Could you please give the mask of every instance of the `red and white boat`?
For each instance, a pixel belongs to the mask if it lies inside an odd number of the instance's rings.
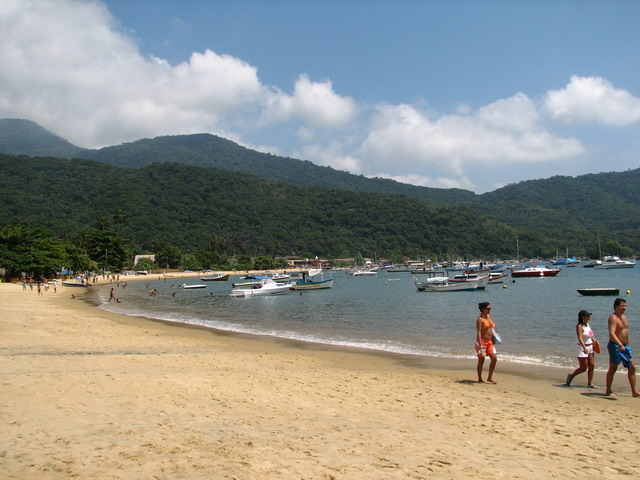
[[[516,278],[521,277],[554,277],[560,272],[560,268],[551,268],[544,266],[538,266],[536,267],[528,267],[512,271],[511,276]]]

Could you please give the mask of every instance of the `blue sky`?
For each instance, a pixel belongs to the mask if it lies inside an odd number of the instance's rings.
[[[526,179],[623,170],[640,167],[640,2],[635,0],[525,1],[489,0],[411,1],[407,0],[337,1],[279,0],[269,1],[139,0],[75,1],[8,0],[0,16],[0,59],[5,67],[0,74],[0,117],[28,118],[82,147],[100,147],[158,135],[210,132],[258,150],[298,158],[368,176],[379,176],[424,186],[465,188],[481,193]]]

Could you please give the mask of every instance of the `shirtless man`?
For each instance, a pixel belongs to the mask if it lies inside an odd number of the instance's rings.
[[[493,384],[497,384],[493,379],[493,374],[497,361],[497,355],[493,340],[493,331],[495,324],[491,317],[491,306],[489,302],[482,302],[478,305],[481,313],[476,322],[476,328],[477,332],[475,346],[478,358],[477,368],[478,382],[485,383],[482,379],[482,371],[485,358],[488,355],[491,361],[490,363],[487,382]]]
[[[636,371],[629,342],[629,324],[628,319],[625,314],[627,306],[626,300],[617,297],[614,303],[614,313],[608,318],[609,341],[607,346],[610,358],[609,368],[606,377],[606,390],[605,395],[610,396],[615,396],[612,390],[612,384],[615,373],[622,360],[618,354],[618,350],[622,353],[626,353],[631,360],[626,365],[628,369],[628,378],[633,397],[640,397],[640,393],[636,387],[636,380],[635,375]]]

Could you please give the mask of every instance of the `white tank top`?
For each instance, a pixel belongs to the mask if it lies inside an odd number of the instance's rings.
[[[593,341],[594,333],[589,324],[585,324],[584,326],[583,324],[583,341],[585,345],[589,345],[593,343]]]

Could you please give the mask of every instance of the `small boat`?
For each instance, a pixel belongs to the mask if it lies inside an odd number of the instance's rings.
[[[473,282],[477,282],[477,289],[485,289],[489,282],[490,278],[490,274],[468,273],[464,273],[462,274],[458,274],[449,280],[452,283],[460,283],[464,282],[468,283]]]
[[[437,271],[433,268],[431,267],[427,267],[423,268],[415,268],[408,271],[413,274],[432,274]]]
[[[488,284],[495,284],[504,283],[505,278],[509,275],[508,274],[504,272],[490,272],[489,276],[490,276]]]
[[[266,275],[249,275],[241,278],[248,280],[244,282],[237,282],[232,284],[232,287],[252,287],[255,285],[260,284],[263,280],[272,279]]]
[[[290,286],[290,289],[295,291],[310,290],[331,288],[334,281],[334,277],[329,277],[328,279],[324,279],[323,273],[321,269],[313,269],[302,272],[302,279],[294,283]]]
[[[285,293],[289,291],[291,284],[287,283],[282,283],[276,282],[269,278],[266,278],[248,288],[236,288],[231,291],[230,295],[236,297],[265,296]]]
[[[585,296],[615,296],[619,295],[619,288],[587,288],[585,289],[577,289],[578,293]]]
[[[276,282],[284,280],[289,280],[291,277],[291,275],[286,273],[274,273],[269,276]]]
[[[378,270],[357,270],[353,271],[352,276],[374,276],[378,274]]]
[[[201,282],[202,281],[225,281],[229,280],[230,276],[230,274],[226,274],[221,272],[219,273],[214,273],[205,277],[200,277]]]
[[[428,291],[432,292],[441,291],[472,291],[478,289],[478,281],[470,281],[452,282],[448,276],[442,276],[429,278],[426,281],[422,282],[416,280],[415,285],[418,291]]]
[[[478,290],[478,281],[471,281],[469,282],[452,282],[440,284],[441,283],[433,283],[425,287],[425,290],[429,292],[461,291],[473,291]]]
[[[387,266],[386,271],[389,273],[411,272],[411,269],[403,265],[392,265],[388,267]]]
[[[196,284],[190,285],[186,284],[182,284],[179,288],[186,289],[199,289],[206,288],[207,286],[203,284]]]
[[[64,280],[61,282],[63,286],[72,287],[88,287],[92,285],[87,282],[87,281],[81,278],[76,278],[72,280]]]
[[[560,272],[561,268],[551,268],[544,266],[539,266],[535,267],[528,267],[517,270],[512,271],[511,275],[515,278],[528,277],[554,277]]]
[[[602,261],[594,266],[594,268],[599,269],[629,268],[632,268],[636,266],[636,262],[626,260],[622,260],[617,256],[605,256]]]

